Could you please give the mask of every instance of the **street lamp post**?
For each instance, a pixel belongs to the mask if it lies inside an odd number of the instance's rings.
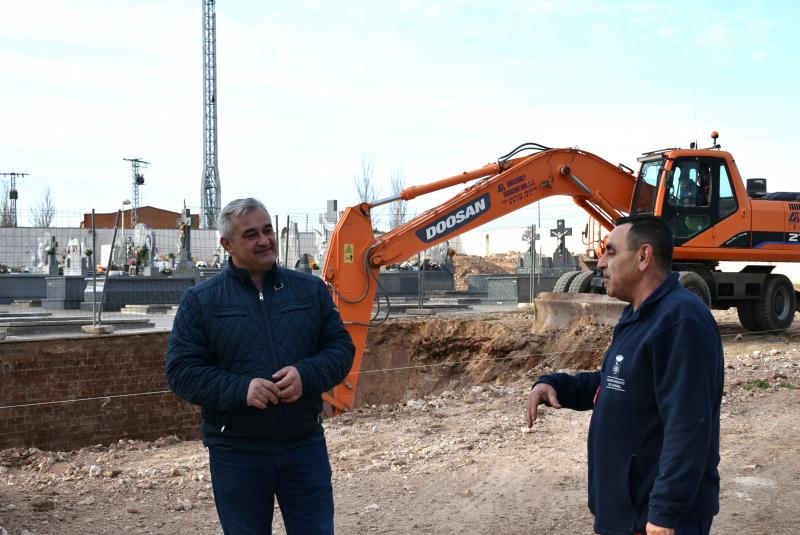
[[[122,202],[123,207],[122,208],[122,213],[121,224],[122,228],[121,237],[123,254],[124,262],[127,262],[127,247],[125,241],[125,231],[124,233],[125,225],[125,214],[126,206],[129,206],[132,202],[128,199],[124,199]],[[127,267],[124,268],[127,269]]]

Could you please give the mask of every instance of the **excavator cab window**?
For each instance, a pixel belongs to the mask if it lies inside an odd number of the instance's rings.
[[[718,209],[719,221],[736,212],[738,208],[738,204],[731,180],[724,163],[720,163],[719,172],[719,200]]]
[[[663,157],[656,160],[645,161],[642,165],[637,181],[636,189],[632,206],[631,213],[646,213],[650,214],[654,213],[655,204],[659,177],[660,177],[664,162]]]
[[[715,159],[703,158],[682,158],[675,160],[668,180],[662,215],[670,223],[675,239],[675,245],[681,245],[708,229],[719,221],[737,210],[736,201],[724,162]]]

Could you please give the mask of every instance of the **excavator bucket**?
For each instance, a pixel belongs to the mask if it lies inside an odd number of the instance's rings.
[[[534,311],[535,317],[532,331],[536,334],[543,334],[551,330],[571,328],[580,324],[616,325],[627,303],[603,294],[548,292],[542,292],[534,300]]]

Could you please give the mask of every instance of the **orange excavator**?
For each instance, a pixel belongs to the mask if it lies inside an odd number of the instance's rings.
[[[368,330],[374,322],[373,309],[380,286],[380,267],[405,261],[415,254],[546,197],[567,194],[607,231],[613,229],[615,220],[628,214],[647,213],[666,218],[673,231],[675,243],[672,269],[681,272],[680,282],[714,309],[737,308],[741,324],[750,331],[786,329],[792,323],[800,298],[788,277],[772,273],[773,265],[753,264],[738,272],[724,272],[718,267],[721,261],[773,263],[800,261],[800,193],[766,193],[766,179],[742,179],[732,155],[719,149],[717,132],[713,132],[711,148],[672,148],[643,153],[638,173],[621,164],[616,165],[578,148],[550,148],[534,143],[523,144],[489,165],[421,186],[409,186],[397,196],[347,208],[334,231],[322,273],[356,346],[354,365],[346,380],[324,396],[336,415],[353,407]],[[374,235],[370,212],[373,207],[400,200],[409,200],[436,190],[476,181],[449,200],[379,237]],[[562,287],[574,293],[591,291],[592,272],[567,274],[574,278]]]

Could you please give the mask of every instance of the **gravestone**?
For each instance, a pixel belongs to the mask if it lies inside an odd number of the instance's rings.
[[[37,250],[36,257],[36,267],[39,272],[44,265],[45,258],[44,255],[44,244],[42,239],[38,238]]]
[[[193,271],[195,267],[191,254],[191,223],[192,225],[190,210],[185,207],[182,211],[182,217],[177,220],[179,235],[178,251],[176,259],[176,271],[182,272]]]
[[[87,258],[83,255],[84,249],[83,244],[75,238],[71,238],[68,243],[67,248],[67,254],[63,271],[64,276],[86,276],[87,272]]]
[[[47,257],[46,266],[42,268],[42,272],[51,276],[55,276],[59,274],[59,268],[57,258],[57,251],[58,243],[55,238],[55,236],[50,236],[50,242],[48,246],[45,250]]]
[[[137,261],[139,274],[150,276],[159,274],[158,269],[154,265],[155,236],[152,230],[145,224],[141,223],[137,223],[134,229],[133,245]]]

